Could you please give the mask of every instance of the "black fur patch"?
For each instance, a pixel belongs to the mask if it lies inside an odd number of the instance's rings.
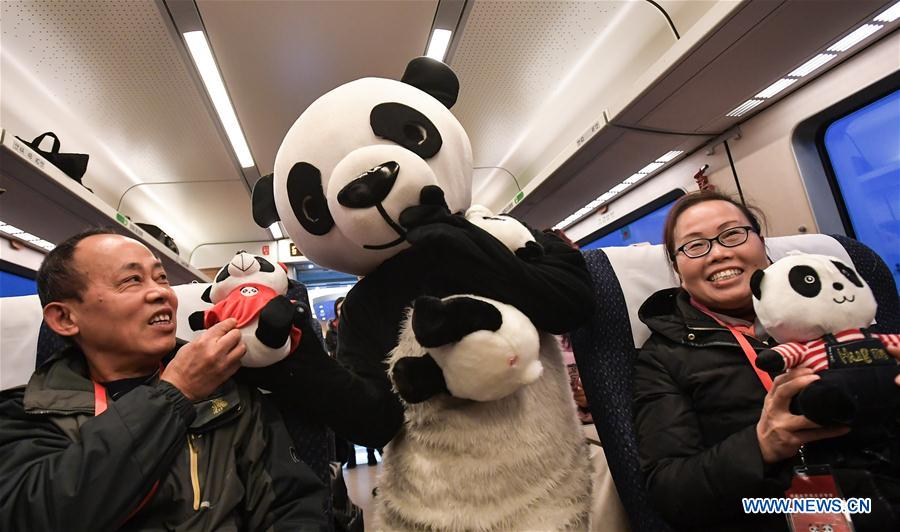
[[[252,212],[255,223],[261,227],[266,228],[279,220],[274,197],[273,173],[262,177],[255,183],[252,193]]]
[[[260,272],[270,273],[275,271],[275,268],[273,264],[267,260],[261,257],[255,257],[257,261],[260,265]]]
[[[374,107],[370,114],[370,124],[373,131],[377,136],[394,142],[425,159],[432,157],[438,153],[442,146],[442,138],[436,127],[429,118],[417,110],[401,103],[390,102],[380,104]]]
[[[228,270],[228,265],[227,265],[221,269],[220,270],[217,275],[215,279],[215,283],[219,283],[230,277],[230,274]]]
[[[452,107],[456,102],[459,90],[459,81],[453,70],[443,62],[427,57],[418,57],[409,62],[402,77],[401,81],[420,89],[432,96],[448,108]]]
[[[839,261],[831,261],[843,275],[851,282],[858,287],[862,288],[863,284],[857,275],[855,271]]]
[[[750,286],[752,295],[758,300],[761,300],[761,283],[765,274],[763,270],[759,269],[754,271],[750,279]]]
[[[321,236],[327,234],[335,224],[327,204],[322,187],[321,178],[321,172],[314,166],[305,162],[298,162],[292,167],[287,180],[287,191],[290,204],[295,216],[305,230],[314,235]]]
[[[814,298],[820,293],[822,286],[818,272],[810,266],[804,265],[793,266],[787,275],[791,286],[799,295],[809,298]]]
[[[423,296],[416,299],[412,319],[412,326],[417,341],[426,348],[436,347],[459,341],[467,335],[480,330],[497,331],[502,324],[502,316],[497,308],[483,301],[464,297],[458,297],[443,301],[435,297]]]

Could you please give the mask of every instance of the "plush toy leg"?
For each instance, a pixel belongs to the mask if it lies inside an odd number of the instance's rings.
[[[261,311],[257,328],[255,332],[256,337],[265,345],[272,348],[278,348],[284,345],[289,336],[291,328],[294,323],[296,309],[294,304],[284,296],[279,295],[275,297],[266,304]]]
[[[900,366],[893,364],[888,365],[829,369],[819,373],[821,379],[807,386],[794,399],[791,404],[792,412],[804,415],[813,421],[822,425],[830,425],[843,424],[855,426],[881,423],[896,416],[900,409],[900,399],[894,379],[900,370]]]
[[[497,308],[483,301],[465,297],[456,297],[445,300],[427,296],[415,299],[412,318],[412,327],[417,341],[426,348],[438,347],[458,341],[470,333],[480,330],[497,331],[502,324],[502,316]]]
[[[408,357],[397,360],[392,369],[392,379],[401,397],[409,404],[422,402],[439,393],[447,393],[446,383],[442,371],[435,361],[428,353],[421,357]]]

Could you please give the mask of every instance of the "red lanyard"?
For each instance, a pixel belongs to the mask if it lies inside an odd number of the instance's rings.
[[[710,311],[698,303],[692,300],[691,302],[693,306],[714,320],[720,325],[726,328],[730,331],[737,341],[765,389],[769,392],[773,386],[771,376],[766,372],[758,368],[755,363],[757,354],[744,335],[733,326],[722,321]]]

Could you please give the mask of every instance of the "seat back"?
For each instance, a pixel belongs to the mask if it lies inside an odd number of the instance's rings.
[[[572,333],[575,357],[596,427],[604,448],[611,473],[634,532],[670,530],[650,503],[639,464],[632,409],[634,363],[639,349],[650,335],[650,331],[637,317],[639,307],[653,292],[678,285],[678,279],[672,271],[662,245],[594,249],[584,253],[593,280],[596,303],[595,313],[588,325]],[[900,307],[893,277],[884,262],[867,246],[842,236],[810,235],[766,238],[768,255],[775,261],[791,250],[830,255],[851,262],[873,290],[879,304],[875,330],[900,332]]]

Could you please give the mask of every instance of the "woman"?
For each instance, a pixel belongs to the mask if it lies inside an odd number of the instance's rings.
[[[821,427],[802,416],[792,415],[788,409],[791,397],[819,377],[807,369],[792,371],[765,385],[727,324],[743,335],[755,352],[765,348],[766,335],[755,326],[749,279],[753,272],[769,265],[759,221],[750,209],[721,194],[707,191],[685,195],[670,210],[664,227],[664,241],[668,255],[681,280],[681,287],[658,291],[641,306],[639,317],[653,332],[639,353],[635,371],[635,418],[641,464],[652,501],[667,521],[679,528],[713,530],[787,530],[783,514],[744,514],[740,499],[746,497],[785,497],[801,445],[847,434],[847,427]],[[845,495],[850,496],[857,486],[841,485]],[[853,484],[861,480],[852,474],[844,478]]]

